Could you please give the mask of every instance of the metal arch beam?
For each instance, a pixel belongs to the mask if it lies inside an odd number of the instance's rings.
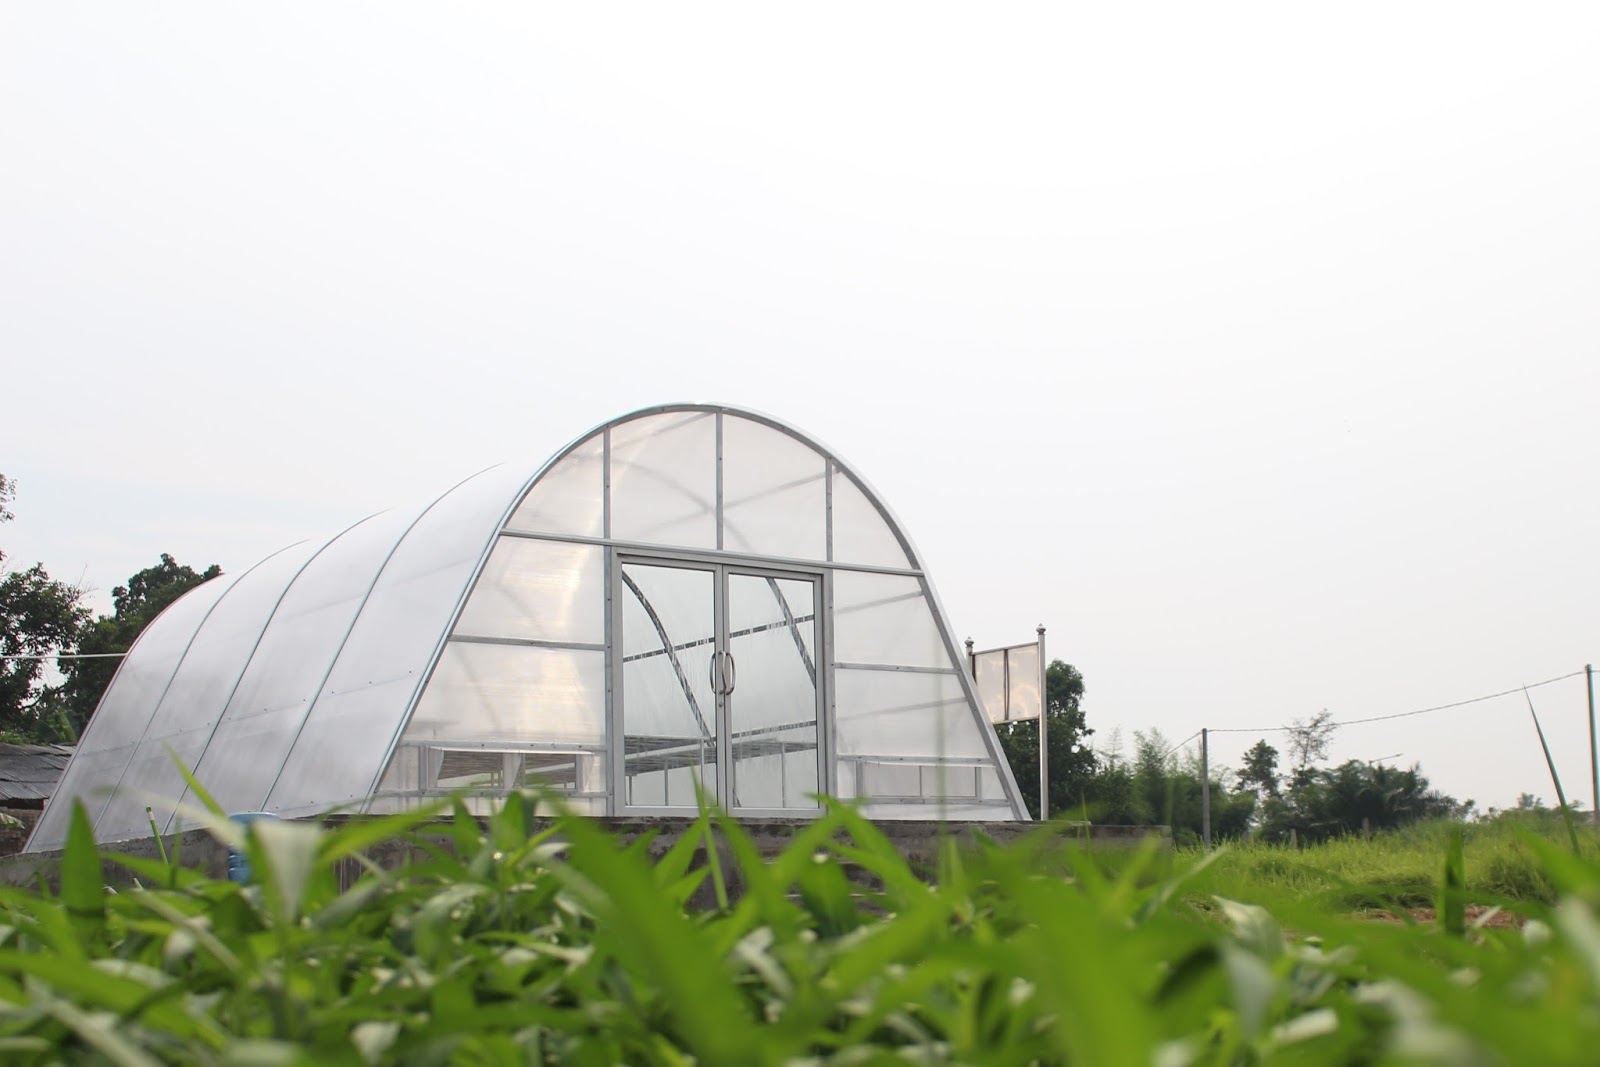
[[[850,480],[875,509],[905,553],[910,570],[918,574],[951,663],[958,666],[964,662],[947,615],[932,584],[923,569],[921,557],[900,522],[869,483],[827,445],[779,419],[751,410],[728,405],[677,403],[647,407],[606,422],[579,437],[549,460],[511,503],[501,524],[502,531],[517,507],[548,470],[589,439],[632,421],[664,413],[711,413],[734,416],[758,423],[792,438],[824,456],[829,473],[836,471]],[[1026,821],[1029,815],[1021,803],[1021,795],[992,725],[984,714],[967,671],[956,671],[990,757],[994,762],[1015,818]],[[829,519],[826,525],[827,566],[833,567],[833,477],[824,482]],[[603,541],[611,542],[610,529]],[[604,505],[609,508],[609,491]]]
[[[789,631],[808,676],[812,679],[814,687],[817,683],[816,669],[813,658],[806,648],[795,617],[781,589],[777,583],[777,579],[768,575],[766,581],[778,604],[782,613],[784,623]]]
[[[646,407],[608,421],[579,436],[558,452],[528,481],[507,510],[507,520],[521,502],[546,474],[575,450],[601,433],[613,430],[625,424],[650,416],[673,413],[730,415],[763,425],[789,437],[822,456],[839,473],[850,479],[879,514],[905,552],[911,568],[921,569],[920,557],[901,524],[870,484],[826,444],[781,420],[753,410],[729,405],[677,403]]]
[[[647,615],[659,638],[701,732],[702,739],[710,739],[711,735],[690,682],[664,625],[648,598],[624,568],[621,573],[622,581],[634,595]]]

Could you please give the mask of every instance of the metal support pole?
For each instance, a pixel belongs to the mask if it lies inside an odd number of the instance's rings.
[[[1208,729],[1201,728],[1201,766],[1202,788],[1202,836],[1204,846],[1209,849],[1211,845],[1211,804],[1208,753]]]
[[[1592,791],[1594,807],[1591,813],[1591,820],[1600,825],[1600,747],[1597,747],[1593,664],[1586,664],[1585,671],[1588,700],[1588,717],[1591,748],[1591,767]]]
[[[1047,685],[1048,662],[1046,656],[1045,627],[1041,624],[1037,626],[1040,698],[1041,702],[1039,724],[1039,817],[1041,822],[1048,819],[1049,805],[1049,764],[1048,723],[1049,705]]]

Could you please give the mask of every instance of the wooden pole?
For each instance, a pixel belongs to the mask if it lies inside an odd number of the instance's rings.
[[[1202,727],[1201,735],[1202,814],[1203,845],[1208,849],[1211,845],[1211,804],[1208,755],[1208,730]]]

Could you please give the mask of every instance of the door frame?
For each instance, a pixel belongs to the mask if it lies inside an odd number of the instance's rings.
[[[624,705],[623,621],[622,598],[627,593],[621,576],[624,564],[704,571],[711,573],[716,652],[728,651],[728,578],[732,575],[806,580],[812,584],[812,608],[816,623],[814,656],[819,793],[836,796],[832,691],[831,570],[825,566],[790,565],[757,559],[748,560],[727,553],[674,550],[638,550],[607,547],[605,560],[607,627],[606,703],[607,747],[611,755],[608,815],[686,816],[694,808],[628,804],[627,798]],[[715,803],[731,814],[747,817],[816,817],[822,808],[734,808],[731,803],[732,735],[724,723],[738,714],[736,698],[729,716],[725,694],[716,694],[714,706],[718,767]]]

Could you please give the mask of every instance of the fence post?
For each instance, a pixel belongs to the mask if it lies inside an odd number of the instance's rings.
[[[1202,727],[1201,737],[1202,816],[1203,845],[1209,850],[1211,844],[1211,805],[1208,754],[1208,730]]]

